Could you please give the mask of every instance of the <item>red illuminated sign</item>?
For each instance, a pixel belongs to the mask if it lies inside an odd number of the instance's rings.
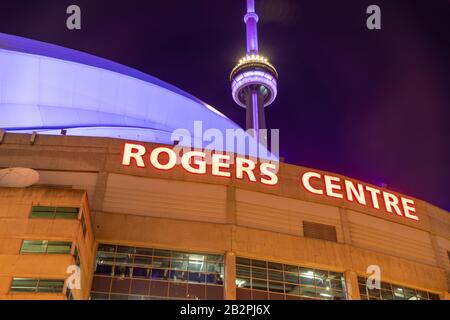
[[[384,210],[389,213],[394,213],[399,216],[417,221],[420,219],[414,213],[416,212],[414,200],[402,196],[398,196],[390,192],[352,181],[335,176],[323,174],[313,171],[309,171],[302,174],[301,182],[304,188],[311,193],[340,199],[344,199],[344,195],[347,201],[354,202],[365,206],[369,204],[375,209]]]
[[[211,154],[209,159],[207,153],[200,151],[189,151],[185,152],[180,156],[172,148],[164,147],[158,147],[148,151],[145,146],[138,144],[125,143],[122,164],[129,166],[134,162],[138,167],[145,168],[150,164],[153,168],[166,171],[171,170],[180,165],[185,170],[190,173],[203,175],[208,173],[214,176],[230,178],[233,173],[237,179],[247,179],[253,182],[260,182],[267,185],[274,185],[278,184],[277,167],[274,163],[258,163],[250,159],[237,156],[232,159],[230,155],[226,154],[215,153]],[[232,169],[231,163],[235,164]]]
[[[202,151],[187,150],[179,155],[174,149],[167,147],[157,147],[148,151],[144,145],[126,143],[123,150],[122,164],[128,166],[133,164],[142,168],[149,166],[159,170],[168,171],[180,166],[189,173],[202,175],[209,174],[213,176],[229,178],[233,175],[238,179],[245,179],[252,182],[259,182],[266,185],[276,185],[279,180],[277,174],[278,168],[276,164],[267,162],[257,162],[251,159],[238,156],[233,157],[227,154],[214,153],[210,154]],[[367,185],[327,174],[323,174],[312,171],[302,173],[301,183],[306,190],[315,195],[321,195],[357,203],[363,206],[371,205],[374,209],[383,210],[391,214],[418,221],[418,216],[414,214],[416,212],[414,200],[402,196],[398,196],[390,192]]]

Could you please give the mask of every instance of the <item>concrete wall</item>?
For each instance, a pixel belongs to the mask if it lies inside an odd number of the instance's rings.
[[[69,254],[19,254],[23,240],[71,241],[77,245],[81,261],[81,290],[74,290],[74,297],[79,298],[87,298],[90,288],[94,253],[93,248],[94,241],[90,219],[90,214],[85,191],[78,190],[50,189],[42,188],[0,188],[0,299],[65,299],[65,294],[38,294],[10,293],[10,286],[13,277],[51,279],[65,279],[69,276],[66,272],[68,266],[75,263],[73,256]],[[29,219],[32,205],[78,207],[82,209],[88,221],[86,237],[83,237],[80,220],[46,219]]]
[[[446,255],[450,247],[450,213],[415,198],[419,222],[414,221],[344,200],[315,195],[307,192],[299,186],[301,173],[309,169],[282,163],[278,174],[280,181],[277,186],[268,186],[243,180],[214,177],[207,175],[192,175],[181,169],[164,172],[152,169],[122,166],[121,162],[124,140],[61,136],[38,136],[33,145],[29,143],[30,134],[7,134],[0,145],[0,168],[20,166],[34,168],[41,173],[43,185],[53,184],[75,189],[87,190],[96,242],[220,253],[225,254],[231,266],[234,256],[238,255],[347,272],[348,277],[365,274],[367,266],[377,263],[381,268],[383,280],[407,286],[439,293],[444,297],[449,288],[450,264]],[[337,243],[303,237],[303,220],[336,226]],[[145,144],[149,150],[156,145]],[[90,255],[94,248],[86,248]]]

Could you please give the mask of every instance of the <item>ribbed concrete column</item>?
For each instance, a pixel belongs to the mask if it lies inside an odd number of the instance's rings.
[[[344,275],[347,292],[347,299],[350,300],[359,300],[361,299],[358,285],[357,274],[355,271],[349,270],[344,272]]]
[[[226,207],[226,215],[227,223],[230,224],[236,224],[236,190],[234,186],[228,186],[227,189],[226,202],[227,200]]]
[[[235,285],[236,277],[236,256],[234,252],[228,251],[230,252],[226,252],[225,257],[225,284],[224,288],[225,292],[224,296],[225,300],[236,300],[236,283]]]

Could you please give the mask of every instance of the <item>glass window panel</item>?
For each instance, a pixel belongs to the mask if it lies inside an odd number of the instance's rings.
[[[323,288],[316,288],[316,294],[318,298],[326,300],[333,300],[334,298],[334,293],[329,288],[328,290]]]
[[[252,279],[252,289],[265,290],[267,290],[267,282],[266,280]]]
[[[215,255],[207,254],[205,255],[204,255],[206,260],[213,263],[219,263],[223,262],[223,257],[219,255]]]
[[[58,207],[56,208],[55,217],[57,219],[78,219],[79,212],[79,208],[72,208],[66,207],[68,208],[62,207]]]
[[[416,295],[418,299],[423,300],[427,300],[428,298],[428,293],[425,291],[423,291],[417,290],[417,295]]]
[[[320,270],[316,270],[318,269],[314,270],[314,274],[315,278],[318,278],[324,280],[328,278],[328,271]]]
[[[152,255],[159,257],[170,257],[171,255],[171,251],[168,250],[154,249],[154,254]]]
[[[55,214],[55,207],[39,206],[33,206],[32,209],[31,214],[31,218],[50,218],[50,219],[54,218]]]
[[[368,289],[367,292],[368,290],[368,295],[371,297],[375,297],[380,298],[380,295],[381,293],[379,289]]]
[[[13,292],[36,292],[38,283],[38,279],[20,278],[13,278],[10,291]]]
[[[182,270],[186,270],[187,272],[188,266],[188,261],[186,260],[172,260],[171,263],[170,267],[171,269]]]
[[[133,257],[130,255],[123,253],[117,253],[115,254],[115,258],[114,260],[115,264],[124,265],[129,264],[133,261]]]
[[[268,263],[268,267],[269,269],[278,270],[283,270],[283,265],[279,263],[269,262]]]
[[[98,264],[113,265],[114,263],[115,258],[115,254],[113,253],[100,253],[97,255],[97,259],[96,259]]]
[[[109,275],[109,276],[113,275],[113,266],[111,265],[97,264],[95,272],[95,274],[105,275]]]
[[[414,297],[414,301],[416,298],[416,293],[414,289],[404,288],[403,291],[404,295],[406,300],[409,300]]]
[[[127,266],[115,266],[114,269],[114,275],[117,277],[131,277],[131,268]]]
[[[247,267],[238,265],[236,268],[236,271],[237,277],[245,277],[249,278],[250,276],[250,267]]]
[[[392,291],[392,287],[391,284],[385,282],[381,282],[380,286],[382,290],[383,289]]]
[[[250,278],[246,277],[238,277],[236,280],[236,286],[239,288],[251,288],[251,285]]]
[[[148,256],[152,256],[153,254],[153,249],[151,248],[137,248],[139,247],[135,248],[135,253],[138,255]]]
[[[97,249],[98,253],[103,252],[105,252],[112,253],[116,251],[116,247],[115,245],[99,244]]]
[[[185,271],[177,271],[171,270],[169,273],[169,279],[170,279],[174,281],[181,281],[185,282],[187,279],[187,272]]]
[[[257,268],[252,267],[251,272],[251,274],[252,278],[267,279],[267,269]]]
[[[340,291],[331,290],[331,293],[330,293],[333,297],[334,300],[343,300],[345,299],[344,292]]]
[[[315,285],[318,287],[326,288],[327,287],[331,287],[331,284],[329,280],[325,277],[319,275],[318,277],[315,277]]]
[[[220,285],[223,284],[223,280],[222,279],[219,275],[219,274],[214,273],[212,274],[207,274],[206,278],[206,282],[209,284],[216,284]]]
[[[289,295],[300,295],[300,287],[301,286],[292,284],[286,283],[285,283],[285,293]]]
[[[341,281],[343,279],[343,275],[342,273],[330,271],[328,277],[331,281],[332,279]]]
[[[48,242],[47,249],[47,253],[50,254],[69,254],[71,253],[72,243],[70,242],[58,242],[54,241],[56,242]]]
[[[117,251],[118,253],[129,254],[127,255],[134,254],[135,252],[135,248],[133,247],[121,246],[117,246]]]
[[[151,271],[151,278],[154,279],[162,279],[167,280],[168,278],[168,270],[164,269],[157,269],[153,268]]]
[[[393,300],[393,294],[391,290],[381,289],[381,299],[386,300]]]
[[[56,207],[56,213],[77,213],[79,212],[79,208],[77,207]]]
[[[37,291],[40,292],[59,293],[62,292],[64,284],[64,280],[52,280],[40,279],[38,283],[38,286]]]
[[[331,288],[334,289],[341,290],[341,292],[344,288],[343,287],[343,280],[332,279],[329,283],[330,283]]]
[[[300,280],[299,278],[300,284],[305,285],[313,286],[315,285],[315,281],[314,276],[313,274],[305,273],[301,273],[300,276]],[[307,271],[310,272],[312,273],[312,271]]]
[[[360,294],[367,294],[367,289],[365,284],[359,284],[359,290]]]
[[[22,245],[20,253],[45,253],[47,249],[47,241],[23,240]]]
[[[189,260],[189,263],[188,267],[189,271],[206,271],[206,263],[201,260]]]
[[[152,265],[155,267],[160,268],[169,268],[170,266],[170,258],[157,257],[153,257],[153,261]]]
[[[146,268],[138,267],[133,267],[132,272],[132,276],[135,278],[149,278],[150,276],[150,269]]]
[[[184,252],[180,252],[172,251],[171,253],[171,257],[175,259],[185,259],[185,260],[189,258],[189,254]]]
[[[207,272],[214,273],[221,273],[223,269],[223,264],[221,263],[208,263],[207,266]]]
[[[206,281],[206,274],[197,272],[189,272],[188,277],[189,282],[200,283],[205,283]]]
[[[279,282],[269,281],[269,291],[276,292],[284,293],[284,287],[283,282]]]
[[[316,291],[315,287],[300,286],[300,295],[306,297],[312,298],[316,297]]]
[[[403,293],[403,288],[395,286],[393,286],[393,292],[395,301],[396,300],[404,300],[405,298],[404,291]]]
[[[268,270],[268,276],[269,280],[278,281],[278,282],[282,282],[284,281],[283,272],[279,271],[272,270]]]
[[[136,255],[135,257],[134,255],[134,265],[141,266],[146,266],[151,267],[152,265],[152,257],[148,256],[140,256]]]
[[[306,268],[299,268],[300,278],[300,282],[301,284],[310,285],[314,285],[315,283],[315,279],[314,270]]]
[[[252,260],[252,267],[267,268],[267,263],[266,261],[256,260]]]
[[[250,259],[243,258],[239,257],[237,257],[236,260],[236,264],[241,265],[245,265],[250,266]]]
[[[294,284],[298,284],[299,282],[299,277],[297,272],[297,274],[285,272],[284,275],[285,282],[293,283]]]

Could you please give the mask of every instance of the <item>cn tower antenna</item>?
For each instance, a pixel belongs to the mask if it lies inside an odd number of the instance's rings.
[[[247,53],[232,70],[230,77],[232,89],[232,95],[235,102],[240,106],[246,109],[246,129],[254,129],[254,136],[261,142],[267,144],[266,137],[260,136],[259,131],[266,128],[265,119],[264,108],[271,104],[275,99],[277,94],[277,84],[278,74],[273,65],[268,62],[268,59],[259,54],[257,26],[259,18],[255,10],[255,0],[247,0],[247,12],[244,19],[246,26]]]

